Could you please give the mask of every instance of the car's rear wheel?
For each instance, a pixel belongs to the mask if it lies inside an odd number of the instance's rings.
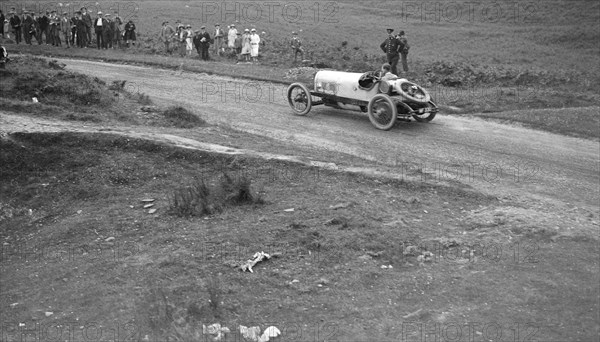
[[[396,105],[393,101],[391,97],[385,94],[377,94],[369,101],[368,106],[368,112],[369,118],[372,124],[377,128],[381,130],[387,130],[391,129],[394,125],[396,121],[397,115],[397,110]]]
[[[288,103],[294,112],[294,114],[302,116],[307,114],[311,110],[312,106],[312,100],[310,92],[306,86],[300,83],[293,83],[288,87],[287,92]]]
[[[433,120],[436,115],[436,110],[435,110],[437,107],[434,103],[430,101],[425,106],[418,110],[419,111],[423,111],[423,113],[421,114],[413,114],[413,117],[416,121],[421,122],[428,122],[432,120]]]

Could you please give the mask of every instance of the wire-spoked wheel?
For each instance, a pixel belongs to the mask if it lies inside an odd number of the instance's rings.
[[[300,83],[294,83],[289,86],[287,90],[287,94],[288,102],[293,111],[295,115],[299,115],[302,116],[307,114],[311,110],[312,106],[312,100],[310,92],[306,86]]]
[[[396,121],[397,115],[397,110],[396,105],[393,101],[391,97],[385,94],[377,94],[369,101],[368,106],[368,112],[369,118],[372,124],[377,128],[381,130],[387,130],[391,129],[394,125]]]

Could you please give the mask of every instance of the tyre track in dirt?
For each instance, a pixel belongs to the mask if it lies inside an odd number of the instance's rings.
[[[321,106],[314,107],[307,117],[292,116],[285,97],[286,86],[279,84],[153,68],[79,60],[61,59],[69,70],[95,76],[109,83],[115,80],[128,80],[128,91],[146,93],[158,105],[182,105],[194,111],[210,123],[227,125],[243,131],[301,145],[314,146],[378,162],[378,167],[392,173],[425,172],[427,177],[437,177],[443,180],[458,180],[486,193],[502,196],[548,202],[560,207],[569,205],[589,208],[597,213],[599,197],[599,160],[600,146],[597,142],[476,119],[441,115],[428,124],[401,123],[391,130],[386,132],[375,129],[370,123],[366,114],[339,110]],[[277,146],[273,146],[273,152],[277,153]]]

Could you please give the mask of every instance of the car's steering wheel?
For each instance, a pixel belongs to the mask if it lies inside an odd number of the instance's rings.
[[[382,76],[382,72],[381,70],[377,70],[373,72],[373,75],[376,80],[379,80]]]

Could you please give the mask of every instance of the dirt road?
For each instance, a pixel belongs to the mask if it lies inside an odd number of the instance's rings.
[[[585,208],[597,213],[599,197],[599,160],[600,146],[598,142],[569,137],[486,121],[441,115],[428,124],[401,123],[391,130],[386,132],[375,129],[370,123],[366,114],[339,110],[321,106],[315,107],[307,117],[293,116],[286,102],[284,85],[145,67],[66,59],[62,61],[70,70],[95,76],[110,83],[114,80],[127,80],[128,91],[148,94],[158,105],[181,104],[199,114],[210,123],[224,123],[240,130],[285,141],[344,153],[360,158],[377,162],[374,168],[398,175],[419,174],[426,181],[459,182],[500,197],[544,203],[558,210],[568,210],[574,207]],[[273,152],[277,152],[277,146],[273,146]]]

